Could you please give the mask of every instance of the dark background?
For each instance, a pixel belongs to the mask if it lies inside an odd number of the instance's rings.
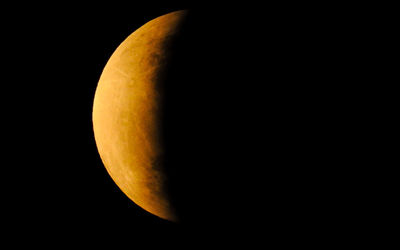
[[[12,235],[27,235],[27,241],[47,243],[52,239],[59,243],[71,244],[83,240],[90,244],[137,241],[151,234],[154,241],[199,243],[212,239],[239,238],[247,236],[265,243],[278,238],[288,243],[315,239],[351,237],[354,228],[359,225],[360,209],[354,205],[362,195],[352,182],[359,173],[354,162],[362,155],[357,145],[362,143],[363,126],[355,121],[365,110],[364,104],[353,98],[361,92],[355,78],[367,73],[360,65],[367,57],[362,39],[357,39],[364,29],[363,20],[354,15],[354,8],[331,5],[318,6],[286,4],[265,7],[200,8],[184,5],[153,6],[121,5],[106,3],[95,5],[29,5],[5,7],[2,11],[12,13],[2,17],[3,43],[3,59],[7,65],[4,69],[3,115],[8,118],[4,121],[7,166],[2,174],[5,196],[11,200],[5,203],[7,226]],[[167,90],[169,96],[166,128],[171,139],[167,144],[172,156],[167,159],[169,164],[178,163],[179,168],[171,170],[177,178],[174,198],[189,223],[179,225],[163,220],[144,211],[125,196],[108,175],[97,152],[93,135],[91,117],[93,99],[98,80],[107,61],[118,45],[130,34],[149,20],[172,11],[191,7],[195,11],[187,29],[187,36],[180,37],[173,49],[177,52],[168,77],[178,83]],[[173,172],[187,165],[194,167],[179,174]]]

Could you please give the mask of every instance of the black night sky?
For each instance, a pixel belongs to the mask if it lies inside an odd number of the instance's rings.
[[[290,4],[223,8],[154,4],[146,7],[103,2],[92,5],[67,4],[8,6],[1,10],[12,14],[1,17],[4,34],[2,38],[3,58],[6,62],[3,98],[3,115],[8,117],[3,141],[8,145],[5,156],[9,160],[2,176],[5,195],[11,201],[4,204],[9,222],[5,223],[11,235],[24,235],[25,241],[47,245],[50,241],[73,246],[82,240],[100,247],[107,242],[134,242],[150,236],[153,242],[199,244],[216,238],[222,242],[243,239],[244,249],[251,249],[252,242],[267,243],[277,239],[287,243],[314,238],[345,237],[342,233],[354,227],[356,210],[352,210],[353,196],[345,190],[354,173],[348,167],[352,162],[348,158],[357,137],[353,104],[350,97],[354,95],[355,86],[350,85],[349,69],[361,56],[349,9],[338,18],[333,6],[316,6],[319,11],[310,10],[310,6]],[[93,135],[91,115],[94,93],[103,68],[115,49],[128,35],[147,22],[161,15],[185,8],[193,9],[195,14],[190,47],[183,39],[179,45],[181,55],[192,59],[171,69],[181,86],[169,89],[173,107],[180,107],[180,114],[172,118],[168,128],[178,135],[169,145],[178,156],[171,156],[170,162],[178,160],[191,168],[187,185],[195,188],[179,191],[188,199],[178,201],[184,209],[192,208],[187,216],[199,215],[193,224],[179,225],[163,220],[144,211],[125,196],[108,175],[98,154]]]

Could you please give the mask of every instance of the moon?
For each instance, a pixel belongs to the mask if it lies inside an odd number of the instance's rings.
[[[179,32],[179,28],[188,11],[180,10],[158,17],[145,24],[130,35],[115,51],[107,63],[101,75],[95,94],[92,117],[95,139],[99,154],[106,169],[119,188],[135,203],[147,211],[159,217],[172,221],[177,221],[177,214],[169,199],[166,186],[167,178],[163,171],[162,160],[164,153],[160,131],[162,94],[160,87],[163,79],[162,75],[168,63],[169,56],[168,49]]]

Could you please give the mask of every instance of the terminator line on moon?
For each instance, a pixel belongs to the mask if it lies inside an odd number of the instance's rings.
[[[177,216],[166,192],[166,177],[161,166],[157,163],[164,153],[160,140],[159,124],[162,95],[157,87],[160,80],[159,74],[168,62],[168,46],[179,31],[179,26],[182,22],[187,12],[183,10],[170,13],[157,18],[147,23],[134,32],[118,47],[109,60],[102,73],[95,94],[93,109],[93,129],[98,150],[102,160],[109,174],[121,190],[134,202],[147,211],[164,219],[176,221]]]

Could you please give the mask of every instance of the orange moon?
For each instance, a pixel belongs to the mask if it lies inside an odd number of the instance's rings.
[[[144,209],[153,214],[167,220],[176,221],[177,216],[168,198],[166,187],[166,177],[163,172],[161,161],[164,153],[162,148],[159,127],[162,95],[158,86],[162,80],[161,74],[168,62],[168,47],[179,32],[179,28],[186,14],[184,10],[170,13],[152,20],[141,27],[130,35],[116,50],[110,58],[105,67],[99,80],[94,99],[92,120],[96,144],[101,158],[108,172],[116,184],[131,200]]]

